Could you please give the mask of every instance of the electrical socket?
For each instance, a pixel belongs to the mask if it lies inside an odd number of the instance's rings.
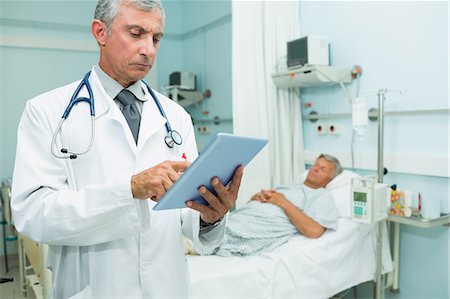
[[[197,132],[200,134],[210,134],[210,127],[205,125],[201,126],[198,126],[197,128]]]
[[[339,125],[334,124],[330,124],[329,126],[328,124],[327,130],[328,128],[328,133],[331,135],[339,135],[341,134],[341,130]]]
[[[326,135],[328,130],[327,126],[323,124],[317,124],[315,128],[316,133],[319,135]]]

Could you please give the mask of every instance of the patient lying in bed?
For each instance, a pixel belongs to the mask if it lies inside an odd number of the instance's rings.
[[[199,247],[195,249],[201,255],[240,256],[256,254],[271,251],[285,243],[293,236],[299,233],[311,238],[318,238],[328,229],[336,229],[338,216],[337,208],[330,194],[324,188],[330,181],[342,171],[339,161],[330,155],[321,154],[317,159],[308,174],[302,185],[281,186],[275,189],[263,190],[253,196],[246,206],[229,214],[224,239],[220,246],[214,249]]]

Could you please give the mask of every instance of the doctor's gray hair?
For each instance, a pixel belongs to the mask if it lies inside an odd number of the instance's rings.
[[[333,178],[334,178],[342,172],[343,170],[338,159],[336,157],[326,154],[322,154],[324,153],[320,154],[316,160],[316,161],[320,159],[321,158],[323,158],[328,161],[334,164],[335,168],[332,179]]]
[[[165,22],[165,13],[162,5],[159,0],[99,0],[95,9],[94,18],[100,20],[108,27],[111,34],[111,25],[119,12],[119,6],[122,4],[128,4],[132,5],[137,8],[144,11],[150,11],[156,8],[160,10],[163,20],[163,25]]]

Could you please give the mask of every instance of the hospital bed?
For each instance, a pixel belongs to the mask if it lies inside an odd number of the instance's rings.
[[[376,226],[356,223],[350,219],[350,179],[357,175],[349,171],[345,171],[341,175],[334,179],[327,187],[335,200],[340,215],[338,229],[334,231],[326,231],[324,235],[317,239],[312,239],[299,235],[294,237],[288,242],[272,252],[254,256],[242,257],[195,256],[186,255],[191,277],[191,290],[193,298],[328,298],[361,283],[374,280],[376,268],[375,263],[375,232]],[[383,274],[392,271],[392,264],[386,230],[383,235]]]

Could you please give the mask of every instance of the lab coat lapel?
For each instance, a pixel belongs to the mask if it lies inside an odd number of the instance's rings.
[[[140,127],[139,138],[138,142],[140,148],[144,146],[148,139],[165,125],[166,120],[158,111],[156,105],[153,100],[154,99],[149,99],[143,103],[143,107],[141,117],[141,122]],[[163,140],[160,141],[163,142]]]
[[[110,98],[101,84],[94,70],[92,70],[90,78],[91,86],[93,90],[95,97],[95,104],[96,120],[98,120],[102,117],[106,117],[106,118],[119,124],[122,128],[124,132],[125,137],[133,153],[136,153],[136,144],[132,135],[132,133],[125,118],[120,110],[117,106],[113,99]]]

